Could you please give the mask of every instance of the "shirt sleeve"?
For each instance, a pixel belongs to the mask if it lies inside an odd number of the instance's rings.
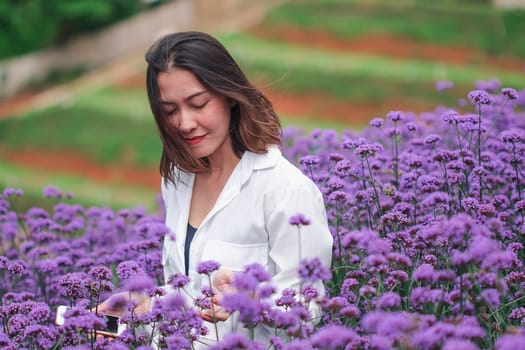
[[[269,253],[270,263],[275,272],[272,281],[277,289],[277,296],[284,288],[292,288],[299,290],[301,283],[298,270],[302,259],[311,259],[318,256],[324,267],[329,269],[331,265],[333,239],[328,226],[326,211],[322,195],[314,183],[301,186],[290,186],[269,196],[267,203],[268,212],[266,228],[269,236]],[[289,223],[290,218],[298,214],[302,214],[311,221],[309,225],[294,226]],[[311,302],[310,311],[313,319],[317,319],[321,314],[320,306]],[[323,282],[319,281],[314,284],[322,296],[325,292]]]
[[[164,205],[166,205],[167,191],[167,185],[163,177],[161,177],[161,181],[160,186],[162,199],[164,203]]]

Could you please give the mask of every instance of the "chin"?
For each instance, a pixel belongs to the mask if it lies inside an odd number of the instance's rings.
[[[205,150],[192,150],[191,153],[194,157],[202,159],[207,157],[212,153]]]

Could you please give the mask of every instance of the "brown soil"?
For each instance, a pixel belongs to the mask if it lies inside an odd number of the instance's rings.
[[[292,26],[278,26],[271,28],[256,27],[251,30],[251,34],[264,38],[314,47],[337,52],[355,52],[400,58],[408,58],[432,60],[452,64],[464,64],[482,65],[523,72],[525,68],[525,60],[515,57],[493,57],[474,49],[463,46],[454,46],[420,42],[407,38],[386,34],[371,34],[357,38],[340,38],[321,30],[300,28]]]
[[[430,111],[436,106],[425,101],[414,99],[410,101],[391,101],[385,100],[374,103],[347,101],[334,98],[324,93],[309,93],[295,94],[288,92],[282,92],[268,89],[264,89],[264,93],[272,102],[276,111],[279,115],[300,116],[321,118],[328,121],[334,121],[348,125],[348,127],[362,126],[367,124],[369,120],[375,117],[381,117],[394,108],[397,110],[409,110],[412,112],[416,112]]]
[[[35,150],[25,150],[9,151],[0,149],[0,158],[20,166],[35,169],[42,172],[59,173],[82,177],[86,177],[100,183],[139,186],[157,190],[160,188],[160,176],[157,168],[141,168],[127,164],[121,163],[107,165],[103,165],[76,153],[65,151]]]
[[[7,116],[16,115],[23,112],[26,108],[27,104],[34,98],[34,94],[30,93],[24,93],[4,101],[0,101],[0,118]]]

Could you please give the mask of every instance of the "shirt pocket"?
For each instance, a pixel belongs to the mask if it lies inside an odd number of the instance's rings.
[[[202,256],[202,261],[212,260],[220,263],[222,269],[227,269],[236,272],[243,271],[245,266],[250,264],[257,263],[261,265],[267,270],[268,264],[268,247],[267,243],[247,244],[240,244],[214,240],[209,240],[206,243]]]

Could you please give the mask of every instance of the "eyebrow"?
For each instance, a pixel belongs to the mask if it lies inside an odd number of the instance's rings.
[[[207,90],[201,90],[203,91],[199,91],[185,98],[184,97],[184,101],[188,101],[196,97],[206,93],[209,91]],[[158,102],[162,105],[170,105],[175,104],[175,102],[163,101],[162,100]]]

